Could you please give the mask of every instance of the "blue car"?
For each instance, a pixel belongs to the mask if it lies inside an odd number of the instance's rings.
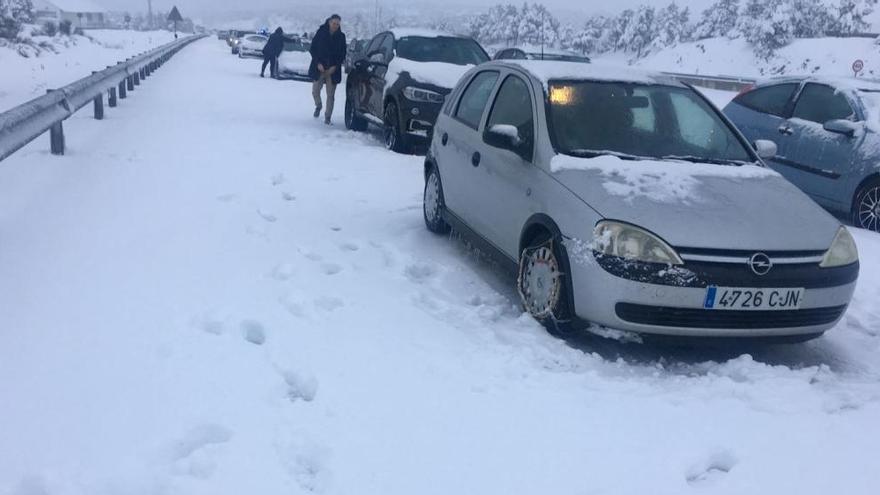
[[[805,76],[773,79],[744,90],[723,111],[750,141],[761,139],[775,141],[778,146],[777,155],[765,162],[830,211],[850,216],[856,226],[880,232],[880,82],[852,78],[831,79]]]

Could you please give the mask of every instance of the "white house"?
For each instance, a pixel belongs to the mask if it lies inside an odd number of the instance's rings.
[[[40,23],[51,22],[58,24],[65,20],[70,21],[72,28],[92,29],[103,28],[106,24],[106,10],[88,0],[33,0],[35,18]]]

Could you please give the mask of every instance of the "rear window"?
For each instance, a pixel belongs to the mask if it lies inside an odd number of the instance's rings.
[[[798,86],[796,82],[758,88],[743,94],[734,99],[734,102],[756,111],[777,116],[784,116],[787,105]]]

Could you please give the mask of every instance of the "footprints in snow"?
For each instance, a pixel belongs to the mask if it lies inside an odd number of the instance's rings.
[[[226,334],[231,326],[236,326],[229,323],[227,318],[221,318],[211,314],[206,314],[192,320],[192,326],[210,335],[219,336]],[[243,340],[251,344],[259,346],[263,345],[267,339],[267,332],[264,325],[259,321],[252,319],[244,319],[239,322],[237,327]]]
[[[706,460],[691,467],[686,474],[687,483],[693,486],[715,482],[722,478],[735,467],[738,461],[735,455],[731,451],[723,450],[710,455]]]
[[[260,346],[266,342],[266,333],[264,327],[260,322],[253,320],[246,320],[241,323],[242,334],[244,339],[252,344]]]
[[[215,457],[222,444],[229,442],[232,437],[232,431],[223,426],[216,424],[204,424],[190,430],[172,446],[171,458],[175,471],[179,474],[188,475],[200,479],[207,479],[213,474],[217,466]]]

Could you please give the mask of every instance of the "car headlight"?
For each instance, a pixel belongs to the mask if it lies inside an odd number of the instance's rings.
[[[409,86],[411,87],[405,87],[402,94],[408,99],[412,101],[435,103],[443,103],[445,97],[437,92]]]
[[[594,231],[594,251],[604,255],[614,256],[626,259],[650,263],[674,265],[682,265],[683,261],[673,248],[660,238],[641,228],[623,223],[611,221],[600,221]]]
[[[848,265],[857,262],[859,258],[856,244],[853,237],[846,227],[841,226],[838,231],[831,246],[825,254],[820,264],[821,268],[838,267]]]

